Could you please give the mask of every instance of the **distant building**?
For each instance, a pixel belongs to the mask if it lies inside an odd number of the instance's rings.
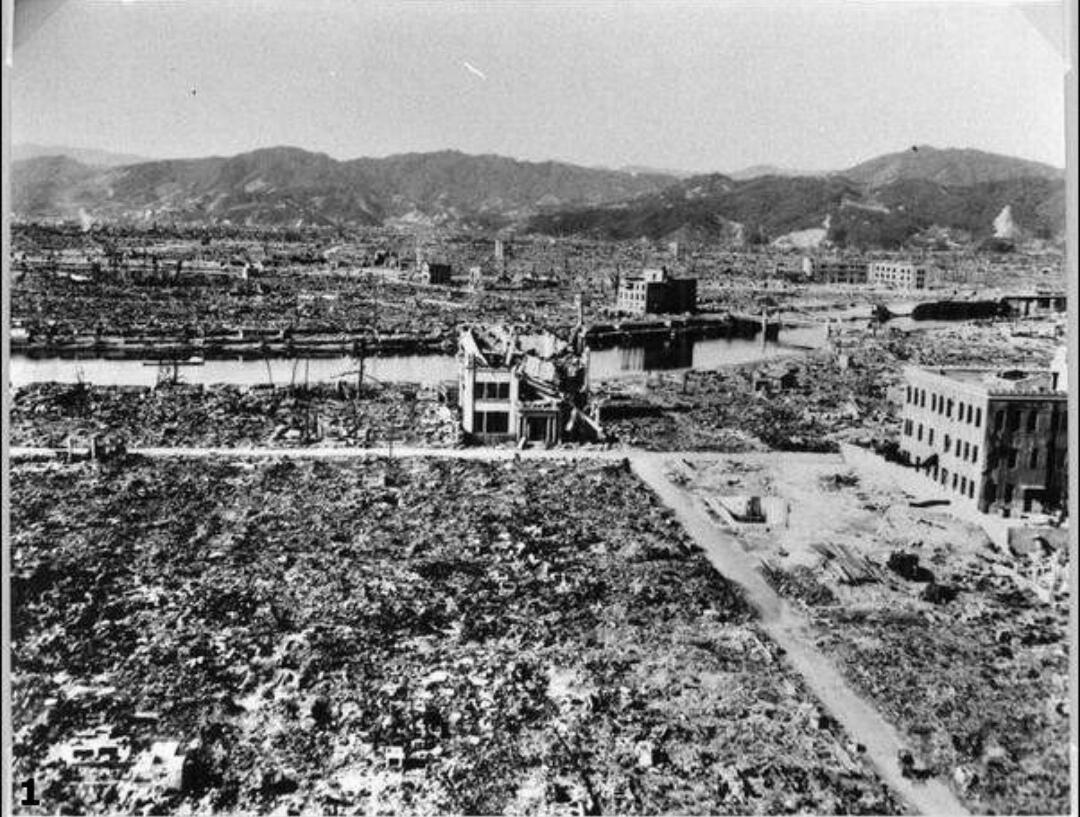
[[[444,263],[427,262],[425,261],[422,266],[422,272],[427,283],[437,285],[449,285],[452,281],[452,268],[450,264]]]
[[[815,258],[808,256],[804,256],[802,264],[803,272],[806,278],[818,283],[852,285],[862,285],[867,283],[868,275],[868,262],[854,259],[831,258]]]
[[[474,439],[487,443],[522,441],[549,444],[560,443],[568,433],[580,438],[600,435],[600,427],[586,415],[588,355],[577,355],[567,343],[551,334],[518,336],[503,326],[466,328],[459,337],[459,373],[458,396],[464,431]]]
[[[902,416],[901,448],[918,468],[959,503],[970,503],[982,511],[1008,516],[1028,512],[1047,512],[1061,509],[1065,505],[1067,471],[1067,395],[1061,373],[1050,370],[998,370],[974,368],[931,369],[911,367],[905,370],[906,390]]]
[[[617,293],[616,308],[623,313],[633,315],[658,314],[678,314],[696,311],[697,279],[670,277],[666,268],[654,269],[647,268],[635,275],[624,276],[620,279]]]
[[[925,289],[928,285],[928,272],[926,266],[910,262],[881,261],[869,263],[868,268],[867,281],[869,285],[901,290]]]
[[[1013,294],[1004,296],[1001,300],[1007,307],[1010,317],[1037,317],[1065,313],[1067,308],[1067,295],[1063,292],[1038,292],[1029,294]]]

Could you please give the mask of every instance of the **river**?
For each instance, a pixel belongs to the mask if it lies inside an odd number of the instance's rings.
[[[826,330],[821,326],[784,329],[777,340],[764,343],[756,339],[732,338],[693,340],[684,336],[660,343],[625,345],[590,352],[590,376],[593,381],[616,379],[653,371],[708,370],[728,365],[751,363],[823,345]],[[357,359],[345,356],[332,358],[209,359],[198,365],[178,367],[181,381],[193,384],[221,384],[247,385],[333,382],[340,379],[356,379]],[[154,385],[162,373],[158,367],[140,360],[110,359],[99,356],[75,357],[33,357],[13,353],[10,358],[9,381],[14,388],[36,382],[83,382],[100,385]],[[381,382],[432,385],[457,378],[457,360],[450,354],[368,357],[364,364],[365,375]]]

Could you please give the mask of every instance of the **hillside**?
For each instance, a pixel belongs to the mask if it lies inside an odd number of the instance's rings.
[[[903,181],[924,180],[950,186],[968,186],[983,183],[1009,181],[1025,178],[1060,180],[1064,178],[1063,170],[1038,162],[971,149],[939,149],[928,146],[915,146],[907,150],[878,157],[856,165],[841,173],[844,177],[873,188]]]
[[[755,175],[741,180],[717,173],[680,179],[660,173],[614,171],[555,162],[525,162],[493,155],[472,156],[450,150],[343,161],[296,148],[279,147],[226,157],[144,162],[116,167],[92,167],[65,157],[40,157],[13,163],[12,210],[16,217],[254,225],[441,226],[456,229],[496,229],[511,225],[535,233],[616,239],[688,237],[738,246],[776,241],[796,246],[825,239],[842,246],[895,248],[911,242],[979,243],[994,234],[993,222],[1007,205],[1021,237],[1060,240],[1064,230],[1064,181],[1061,171],[1035,162],[971,150],[922,148],[883,156],[833,175]]]
[[[646,237],[659,240],[684,229],[697,236],[737,244],[773,242],[796,244],[807,236],[821,237],[840,246],[894,248],[945,233],[961,243],[977,243],[994,235],[994,220],[1008,205],[1023,237],[1061,241],[1065,225],[1065,186],[1062,172],[1044,164],[971,150],[920,150],[881,157],[838,174],[823,176],[764,175],[739,180],[728,176],[692,177],[660,192],[613,205],[570,209],[535,217],[528,226],[537,232],[556,235],[576,234],[615,239]]]
[[[13,214],[23,218],[73,218],[82,210],[94,218],[113,220],[169,219],[194,222],[291,225],[306,224],[369,225],[404,217],[419,222],[467,225],[476,220],[499,223],[529,216],[546,208],[592,205],[615,201],[658,190],[674,181],[673,177],[588,169],[556,162],[531,163],[495,156],[472,156],[452,151],[344,161],[294,148],[281,147],[254,151],[229,158],[216,157],[148,162],[112,168],[94,168],[64,159],[36,158],[12,164]]]

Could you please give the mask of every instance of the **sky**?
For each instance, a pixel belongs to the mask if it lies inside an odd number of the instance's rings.
[[[446,149],[609,167],[638,166],[694,172],[727,171],[764,163],[800,170],[832,170],[915,145],[977,148],[1065,166],[1063,64],[1053,29],[1061,6],[1018,7],[998,2],[926,3],[816,0],[620,2],[511,2],[294,0],[17,0],[11,95],[12,142],[93,148],[157,158],[230,155],[261,147],[292,145],[343,159]]]

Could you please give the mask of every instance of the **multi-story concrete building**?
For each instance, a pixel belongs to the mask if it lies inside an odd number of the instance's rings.
[[[616,307],[620,312],[633,315],[658,314],[678,314],[696,311],[697,280],[689,278],[676,279],[670,276],[666,268],[654,269],[647,268],[635,275],[623,276],[620,280],[617,294]]]
[[[928,285],[928,271],[926,266],[910,262],[886,261],[869,262],[867,277],[867,281],[870,285],[903,290],[925,289]]]
[[[855,285],[863,285],[867,283],[868,266],[866,261],[862,261],[855,259],[833,258],[816,258],[809,256],[804,256],[802,262],[802,269],[805,277],[816,283]]]
[[[459,378],[458,393],[464,431],[474,439],[487,443],[522,441],[550,444],[561,442],[567,433],[587,437],[601,433],[599,427],[586,413],[588,353],[577,355],[567,343],[552,335],[517,335],[502,327],[474,327],[463,330],[459,339]]]
[[[1059,373],[1046,370],[999,370],[976,368],[951,368],[933,369],[910,367],[905,370],[906,385],[902,419],[901,447],[913,464],[956,502],[972,504],[982,511],[1008,516],[1026,512],[1045,512],[1063,509],[1066,500],[1067,440],[1067,396]]]

